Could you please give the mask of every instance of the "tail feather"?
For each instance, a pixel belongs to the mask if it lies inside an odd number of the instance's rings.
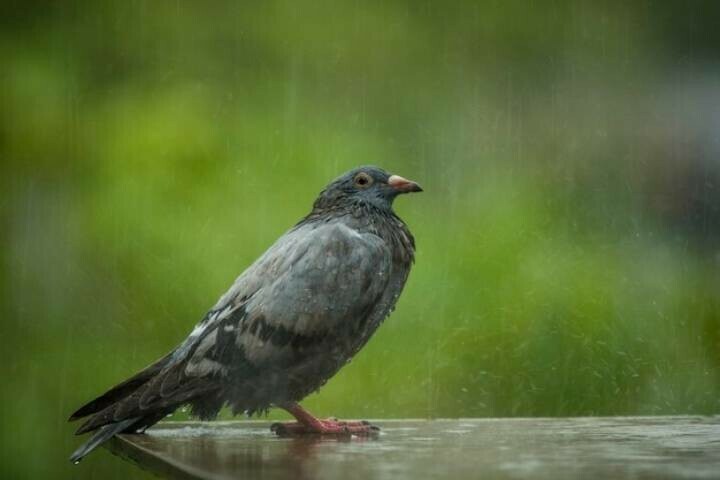
[[[187,377],[186,372],[187,359],[200,337],[192,336],[175,350],[138,373],[80,408],[70,416],[70,421],[89,416],[75,434],[80,434],[96,430],[92,437],[72,454],[70,459],[73,463],[77,463],[98,446],[120,432],[134,432],[151,426],[183,404],[193,402],[220,388],[210,373],[203,377]]]
[[[100,445],[116,434],[121,432],[129,428],[140,419],[136,418],[131,418],[117,423],[106,425],[97,430],[95,434],[77,449],[73,453],[70,457],[70,461],[75,464],[79,463],[84,457]]]
[[[132,377],[114,387],[102,395],[89,402],[81,407],[70,416],[69,421],[73,421],[99,412],[103,410],[128,396],[151,379],[170,363],[174,351],[173,351],[136,374]]]
[[[114,413],[119,406],[133,398],[133,394],[157,377],[172,361],[173,351],[127,380],[117,385],[102,395],[83,406],[71,415],[69,419],[71,421],[90,416],[76,434],[84,433],[93,430],[97,431],[70,456],[70,461],[77,464],[89,453],[116,434],[127,431],[132,431],[152,425],[163,417],[165,412],[150,411],[140,412],[113,420]]]

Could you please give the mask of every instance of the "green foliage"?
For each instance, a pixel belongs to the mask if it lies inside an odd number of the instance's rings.
[[[22,5],[0,17],[0,237],[3,272],[0,278],[2,439],[0,461],[2,478],[125,477],[138,471],[103,453],[94,454],[78,469],[65,462],[77,441],[65,419],[76,406],[159,357],[181,340],[240,272],[307,211],[318,191],[331,179],[357,164],[376,164],[422,183],[425,193],[398,200],[396,207],[419,241],[417,263],[396,312],[355,360],[306,404],[319,414],[366,418],[717,413],[720,409],[720,310],[717,242],[720,234],[716,125],[717,43],[716,14],[688,6],[556,1],[551,3],[335,2],[131,2]]]

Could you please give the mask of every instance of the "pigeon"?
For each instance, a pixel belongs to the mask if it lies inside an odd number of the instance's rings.
[[[379,429],[367,422],[317,418],[300,406],[299,401],[322,386],[356,354],[393,310],[408,277],[415,255],[415,241],[407,226],[393,211],[393,201],[400,194],[423,191],[417,183],[373,166],[365,166],[351,170],[333,181],[318,195],[309,214],[283,235],[239,277],[179,346],[153,364],[81,407],[70,416],[70,421],[86,418],[75,434],[96,432],[70,456],[70,461],[77,463],[94,449],[118,433],[141,433],[180,407],[189,406],[194,417],[211,421],[225,405],[235,414],[253,415],[277,407],[289,412],[297,422],[277,423],[270,428],[278,435],[314,434],[327,435],[371,435]]]

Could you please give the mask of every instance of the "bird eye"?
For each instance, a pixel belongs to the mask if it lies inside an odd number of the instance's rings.
[[[372,177],[371,177],[367,174],[363,172],[357,174],[354,180],[355,185],[359,187],[360,188],[367,188],[372,182]]]

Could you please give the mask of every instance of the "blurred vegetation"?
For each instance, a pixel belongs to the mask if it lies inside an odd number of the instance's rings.
[[[703,414],[720,412],[720,70],[719,4],[715,2],[553,2],[5,2],[0,13],[0,293],[2,434],[0,474],[3,478],[128,478],[138,470],[100,451],[75,469],[65,459],[78,442],[65,420],[72,409],[165,353],[185,336],[235,277],[285,230],[307,212],[317,192],[331,179],[353,166],[371,163],[421,182],[426,193],[400,199],[395,206],[418,238],[417,264],[395,313],[358,357],[305,405],[321,415],[368,418],[569,415]]]

